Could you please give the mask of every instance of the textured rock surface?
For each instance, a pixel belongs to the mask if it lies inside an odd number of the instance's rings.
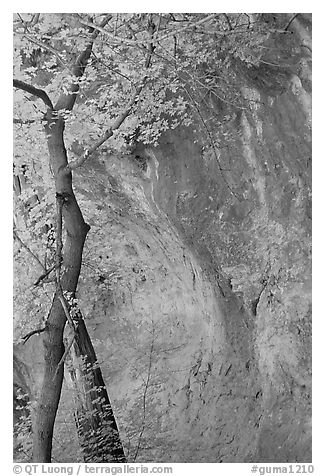
[[[89,169],[77,173],[75,179],[83,210],[92,228],[87,242],[83,280],[80,287],[81,304],[118,419],[122,437],[130,461],[215,462],[290,462],[311,460],[311,274],[310,266],[311,206],[310,68],[309,55],[310,27],[306,16],[294,22],[297,38],[306,51],[295,60],[295,66],[282,71],[268,65],[239,77],[243,95],[250,100],[250,109],[241,110],[228,106],[221,111],[215,104],[215,113],[228,117],[228,131],[216,157],[202,148],[202,135],[189,128],[180,128],[164,135],[158,148],[139,148],[131,155],[120,157],[102,156],[93,161]],[[73,423],[69,414],[69,391],[66,387],[57,431],[63,428],[71,435]],[[34,360],[34,378],[41,374],[41,364],[36,368],[35,337],[16,353],[26,361]],[[75,459],[76,452],[64,453],[56,447],[57,460]]]

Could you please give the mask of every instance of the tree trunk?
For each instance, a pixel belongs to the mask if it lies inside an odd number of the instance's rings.
[[[98,364],[96,354],[85,326],[84,321],[80,315],[77,329],[75,335],[75,341],[71,353],[71,360],[68,366],[69,371],[74,390],[75,406],[74,414],[77,427],[78,435],[85,462],[107,463],[116,462],[126,462],[126,460],[121,442],[119,436],[118,428],[116,423],[100,368]]]
[[[66,237],[63,249],[61,266],[62,271],[43,335],[45,368],[42,385],[35,414],[33,438],[33,462],[51,462],[53,430],[61,393],[63,378],[63,366],[59,364],[64,354],[63,333],[67,317],[60,300],[62,292],[67,292],[74,296],[77,286],[80,273],[83,249],[86,237],[90,227],[85,222],[73,191],[72,184],[72,173],[66,169],[68,162],[63,136],[64,130],[64,119],[58,115],[57,111],[48,110],[45,127],[50,157],[50,165],[55,178],[56,194],[62,201],[62,214],[66,233]],[[80,373],[81,387],[86,390],[87,404],[78,406],[77,419],[78,432],[84,452],[86,461],[91,461],[92,451],[87,450],[87,435],[83,434],[89,424],[94,432],[102,432],[105,426],[106,436],[105,441],[99,451],[100,457],[105,461],[115,462],[125,460],[122,446],[119,437],[117,428],[101,373],[99,368],[91,368],[87,374],[87,380],[85,372]],[[80,356],[85,356],[87,362],[94,364],[96,357],[90,339],[82,319],[76,332],[75,353]],[[99,396],[103,400],[99,407],[95,401]],[[89,414],[93,412],[97,417],[89,420]],[[92,389],[93,385],[98,386],[100,390]],[[105,413],[105,418],[100,419]],[[103,455],[107,450],[107,456]]]

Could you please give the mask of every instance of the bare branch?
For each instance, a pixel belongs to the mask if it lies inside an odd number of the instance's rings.
[[[146,422],[147,400],[147,396],[149,388],[151,378],[151,374],[153,361],[154,348],[155,334],[155,329],[153,324],[152,336],[149,355],[149,362],[147,375],[144,384],[144,391],[142,399],[142,409],[143,409],[141,430],[139,434],[137,446],[135,452],[133,459],[133,463],[135,462],[139,452],[142,438],[145,428]]]
[[[290,19],[286,26],[285,25],[284,31],[287,31],[289,28],[291,24],[299,14],[300,13],[297,13],[293,15]]]
[[[110,38],[116,43],[122,43],[131,46],[143,46],[143,40],[132,40],[128,38],[122,38],[113,34],[109,32],[103,28],[95,25],[90,22],[83,20],[79,20],[83,25],[94,28],[104,34]],[[193,22],[188,22],[188,24],[177,30],[174,30],[160,37],[155,38],[155,41],[161,41],[166,39],[176,34],[178,34],[188,29],[193,28],[214,18],[216,14],[212,14],[202,18],[198,22],[191,23]]]
[[[42,281],[55,269],[56,265],[55,263],[54,265],[50,267],[47,271],[40,276],[34,284],[34,286],[38,286],[40,283]]]
[[[65,349],[65,351],[57,366],[53,379],[54,380],[57,374],[61,367],[64,363],[69,352],[75,339],[75,332],[72,338],[69,343]]]
[[[13,80],[13,87],[20,89],[29,93],[41,99],[48,108],[52,110],[54,109],[53,105],[49,97],[45,91],[41,89],[39,89],[20,80],[14,79]]]
[[[15,239],[19,242],[21,246],[25,248],[28,252],[34,259],[45,272],[47,271],[44,266],[40,260],[22,240],[19,236],[15,229],[13,232],[14,236]]]
[[[216,16],[216,14],[212,14],[203,18],[196,22],[192,23],[190,22],[186,25],[178,30],[175,30],[166,34],[161,37],[156,38],[156,41],[162,41],[177,34],[181,33],[186,30],[192,28],[194,28],[212,19]]]
[[[68,307],[65,299],[63,295],[62,289],[60,287],[59,291],[58,298],[60,301],[62,306],[68,322],[69,322],[70,327],[74,330],[75,330],[75,326],[73,321],[70,315]]]
[[[101,26],[94,25],[94,24],[85,20],[80,20],[80,23],[91,28],[93,28],[99,32],[103,33],[104,34],[110,38],[116,43],[122,43],[131,46],[139,45],[143,45],[143,40],[133,40],[126,38],[122,38],[113,34],[106,30]]]
[[[190,99],[193,105],[196,110],[204,128],[206,131],[208,137],[213,150],[214,154],[220,173],[221,176],[226,186],[234,197],[239,201],[241,202],[242,200],[234,190],[232,189],[224,175],[224,169],[223,169],[219,160],[218,154],[210,131],[206,124],[206,123],[201,113],[200,109],[195,100],[192,96],[188,91],[186,87],[184,85],[183,89]]]
[[[40,17],[40,13],[35,13],[37,14],[34,14],[29,26],[33,26],[37,23],[38,23]]]
[[[31,336],[36,335],[34,334],[39,334],[45,331],[45,328],[39,328],[41,329],[37,329],[30,332],[21,338],[24,342],[23,343],[25,344]]]
[[[31,20],[24,20],[19,13],[17,14],[21,21],[17,22],[18,21],[14,22],[17,23],[26,28],[35,26],[38,22],[40,17],[40,13],[33,14]]]
[[[225,12],[223,15],[225,18],[229,28],[229,30],[232,30],[233,29],[229,18],[227,14]]]
[[[25,119],[13,118],[13,122],[14,124],[18,124],[22,125],[34,123],[39,121],[36,119]]]
[[[129,77],[122,73],[117,69],[111,66],[101,58],[99,58],[92,50],[92,54],[95,59],[106,67],[115,74],[121,76],[132,84],[133,84],[133,81]]]
[[[167,64],[172,61],[174,64],[174,68],[177,67],[175,70],[176,74],[184,81],[184,78],[180,74],[180,70],[188,76],[192,80],[194,84],[196,83],[200,85],[210,93],[216,97],[221,101],[242,110],[247,109],[247,108],[239,105],[220,96],[209,86],[205,84],[200,81],[199,77],[195,77],[192,73],[191,75],[188,70],[182,66],[182,63],[169,52],[166,48],[159,44],[159,45],[166,53],[170,57],[170,61],[169,59],[155,52],[153,54],[159,58],[163,59]],[[215,77],[219,77],[216,74]]]
[[[241,23],[239,24],[235,23],[237,24],[230,26],[232,27],[227,30],[207,30],[206,28],[200,29],[196,29],[196,33],[199,33],[205,35],[212,35],[217,37],[218,36],[224,37],[232,35],[236,35],[240,34],[247,35],[248,29],[247,23]],[[272,28],[268,28],[268,31],[274,33],[292,33],[282,29]],[[249,20],[250,24],[256,23]]]
[[[310,52],[311,53],[312,53],[312,49],[307,45],[302,43],[301,46],[302,47],[303,47],[309,50]]]
[[[150,66],[151,58],[155,48],[153,44],[153,37],[155,30],[155,25],[152,19],[152,14],[148,14],[148,27],[149,37],[147,49],[148,50],[145,62],[145,67],[147,70]]]

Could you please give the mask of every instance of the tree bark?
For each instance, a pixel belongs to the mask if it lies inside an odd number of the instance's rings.
[[[33,440],[33,462],[51,462],[53,430],[61,393],[64,368],[61,361],[64,354],[63,333],[67,318],[65,311],[60,300],[63,291],[75,295],[80,273],[83,249],[86,237],[90,227],[85,222],[73,191],[72,182],[72,173],[67,168],[68,161],[64,141],[64,121],[55,110],[48,110],[45,125],[50,159],[50,165],[55,178],[56,194],[62,201],[62,212],[66,235],[62,256],[62,272],[48,317],[43,335],[45,368],[41,391],[39,396],[34,425]],[[79,407],[76,412],[78,433],[86,461],[91,461],[92,455],[106,462],[126,461],[120,440],[117,427],[102,376],[99,368],[92,368],[86,372],[74,372],[80,379],[78,386],[83,388],[86,396],[86,405]],[[94,364],[97,359],[83,320],[81,318],[76,330],[75,355],[83,356],[88,363]],[[87,447],[89,443],[84,433],[90,427],[94,436],[101,436],[101,442],[97,453]],[[92,413],[97,416],[90,419],[85,412]],[[97,404],[98,398],[102,400],[101,406]],[[106,432],[104,440],[102,433],[104,427]]]
[[[74,413],[79,439],[85,462],[108,463],[117,462],[121,463],[126,461],[123,448],[119,436],[119,432],[102,375],[93,346],[88,334],[84,321],[80,315],[75,334],[75,339],[73,347],[71,351],[71,363],[68,367],[71,380],[73,384],[75,401],[74,408]]]
[[[56,193],[64,197],[63,214],[66,232],[66,239],[63,251],[63,270],[60,284],[63,290],[75,294],[80,273],[83,248],[87,234],[90,228],[85,222],[75,197],[72,186],[72,174],[61,174],[59,170],[67,164],[67,157],[63,139],[64,120],[48,109],[46,129],[51,168],[55,177]],[[63,333],[66,321],[66,316],[58,295],[58,289],[55,294],[43,334],[44,354],[45,365],[43,382],[38,402],[34,427],[33,440],[33,462],[51,462],[52,441],[54,424],[61,393],[63,377],[63,366],[58,367],[64,352]]]

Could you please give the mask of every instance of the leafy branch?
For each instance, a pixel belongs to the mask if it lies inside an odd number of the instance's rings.
[[[91,27],[107,36],[116,43],[121,43],[125,44],[129,46],[134,46],[136,45],[143,46],[143,40],[132,40],[127,38],[123,38],[115,35],[107,30],[103,28],[103,25],[98,26],[86,20],[80,19],[80,23],[85,26]]]
[[[104,134],[90,149],[86,149],[85,153],[81,157],[70,163],[66,166],[65,171],[67,174],[71,171],[76,169],[85,163],[88,158],[103,144],[105,143],[122,124],[129,115],[131,113],[133,105],[138,101],[139,95],[143,87],[143,85],[139,86],[126,107],[120,114],[110,128],[106,130]]]
[[[81,157],[74,161],[69,163],[65,168],[65,173],[68,173],[84,164],[91,155],[113,135],[114,131],[118,130],[128,116],[131,112],[133,107],[139,99],[140,94],[146,84],[147,76],[145,76],[138,87],[125,108],[121,112],[112,125],[108,128],[104,134],[90,149],[86,149],[85,153]],[[148,28],[149,36],[146,56],[144,66],[147,71],[150,68],[151,60],[155,48],[153,44],[153,37],[155,29],[155,25],[152,20],[152,15],[148,14]]]
[[[19,35],[23,35],[28,41],[34,44],[35,44],[41,48],[46,50],[53,54],[57,59],[59,62],[65,69],[70,70],[69,65],[63,61],[58,51],[54,48],[39,40],[34,38],[30,33],[23,32],[14,32]]]
[[[84,50],[80,53],[75,62],[71,70],[72,74],[77,78],[81,78],[83,76],[91,54],[94,42],[98,35],[100,31],[94,29],[94,24],[91,22],[87,22],[91,36],[89,41]],[[55,108],[57,111],[63,109],[69,111],[73,109],[79,89],[79,85],[77,81],[73,81],[70,85],[68,94],[62,93],[56,104]],[[112,19],[112,15],[108,14],[101,23],[101,29]]]

